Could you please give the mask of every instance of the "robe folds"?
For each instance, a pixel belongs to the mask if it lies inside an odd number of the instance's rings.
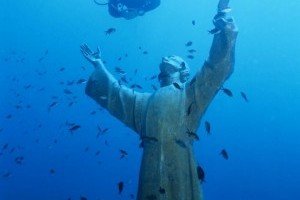
[[[119,84],[117,80],[103,67],[96,68],[89,80],[86,87],[86,94],[92,98],[103,107],[107,109],[111,114],[139,134],[143,145],[143,152],[139,180],[137,199],[142,200],[154,199],[161,200],[202,200],[202,193],[200,183],[197,176],[197,168],[193,150],[193,138],[186,132],[191,131],[196,133],[200,123],[201,118],[212,100],[225,81],[233,73],[235,43],[237,35],[237,30],[228,28],[215,35],[208,58],[203,65],[190,81],[183,84],[179,83],[162,87],[153,93],[145,93],[137,92],[125,86]]]

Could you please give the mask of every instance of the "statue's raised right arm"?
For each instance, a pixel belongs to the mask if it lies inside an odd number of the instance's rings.
[[[226,0],[220,0],[218,7],[218,11],[213,20],[215,28],[210,31],[213,35],[213,40],[209,54],[208,59],[204,63],[201,69],[195,76],[191,81],[187,82],[187,93],[188,101],[196,106],[194,109],[193,116],[189,116],[195,119],[201,118],[206,110],[208,106],[213,99],[216,94],[222,87],[224,83],[229,77],[232,73],[234,68],[235,56],[235,47],[238,30],[233,19],[233,18],[226,16],[230,9],[227,4],[230,1]],[[194,128],[199,127],[196,123]]]

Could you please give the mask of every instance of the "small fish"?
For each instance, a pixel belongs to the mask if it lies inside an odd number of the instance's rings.
[[[165,194],[166,192],[164,188],[160,187],[159,190],[160,195],[161,194]]]
[[[205,121],[205,129],[208,135],[209,134],[211,133],[211,126],[209,122],[207,121]]]
[[[202,184],[203,181],[204,183],[205,175],[204,171],[200,165],[198,165],[197,168],[197,174],[198,178]]]
[[[8,143],[7,143],[3,145],[2,150],[3,150],[7,149],[8,145]]]
[[[7,178],[13,175],[9,172],[7,172],[2,175],[3,178]]]
[[[224,149],[222,149],[220,153],[221,156],[226,160],[228,160],[229,157],[227,151]]]
[[[187,47],[191,46],[193,43],[192,41],[188,41],[185,45]]]
[[[115,67],[115,72],[116,72],[121,75],[124,76],[126,75],[126,73],[123,69],[119,67]]]
[[[198,52],[194,49],[192,49],[188,50],[189,53],[193,53]]]
[[[51,174],[55,174],[57,172],[53,169],[50,169],[49,172]]]
[[[55,101],[51,103],[48,107],[48,112],[55,106],[59,103]]]
[[[191,102],[189,106],[188,107],[187,111],[186,112],[187,116],[189,116],[190,115],[192,106],[195,102]]]
[[[88,198],[83,196],[82,197],[81,195],[80,200],[88,200]]]
[[[44,57],[40,57],[38,60],[38,62],[40,62],[44,60]]]
[[[192,59],[194,59],[194,56],[192,55],[187,55],[187,58]]]
[[[108,28],[105,32],[106,35],[109,35],[117,31],[116,30],[116,29],[112,27],[110,28]]]
[[[78,84],[83,84],[87,82],[86,79],[80,78],[82,79],[80,79],[75,83]]]
[[[96,111],[92,111],[91,110],[90,115],[95,115],[96,113]]]
[[[126,76],[122,76],[120,80],[125,83],[128,84],[129,83],[126,78]]]
[[[120,158],[121,159],[122,159],[129,154],[124,150],[121,149],[119,150],[121,155]]]
[[[188,136],[196,140],[197,141],[199,141],[199,137],[195,132],[191,131],[188,129],[187,128],[186,134],[187,132]]]
[[[130,194],[130,198],[133,199],[136,197],[132,194]]]
[[[146,54],[144,55],[148,54],[148,51],[143,51],[143,54]]]
[[[222,87],[221,89],[227,96],[232,97],[233,95],[233,93],[231,92],[232,91],[226,88]]]
[[[99,150],[95,152],[95,156],[96,156],[100,155],[100,150]]]
[[[248,102],[248,99],[245,93],[243,92],[240,93],[243,99],[247,102]]]
[[[11,119],[12,117],[12,115],[11,114],[7,114],[5,118],[7,119]]]
[[[195,25],[195,20],[192,20],[192,25]]]
[[[153,80],[157,78],[157,75],[152,75],[150,78],[150,80]]]
[[[173,85],[174,87],[180,90],[182,89],[180,85],[176,82],[174,82]]]
[[[74,125],[70,127],[69,130],[70,131],[72,132],[77,130],[82,127],[79,125]]]
[[[118,184],[118,190],[119,194],[121,194],[123,190],[124,186],[123,180],[122,182],[121,180]]]
[[[185,148],[187,147],[184,141],[177,139],[175,140],[176,144],[178,144],[180,147]]]
[[[62,91],[66,94],[73,94],[72,91],[69,90],[69,89],[65,89]]]
[[[61,72],[65,70],[65,67],[62,67],[58,70]]]
[[[153,144],[159,141],[158,140],[158,139],[154,137],[144,136],[143,135],[140,139],[142,140],[139,146],[141,148],[143,148],[145,143]]]

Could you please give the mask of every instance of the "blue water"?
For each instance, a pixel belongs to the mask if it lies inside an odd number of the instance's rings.
[[[190,66],[192,74],[199,70],[208,54],[212,36],[206,33],[212,28],[211,20],[214,15],[217,1],[193,0],[163,0],[159,8],[133,20],[115,19],[109,16],[106,8],[95,5],[92,0],[52,1],[36,0],[20,1],[0,0],[0,71],[0,200],[61,200],[87,198],[92,200],[129,199],[137,193],[138,175],[142,151],[139,147],[139,139],[136,134],[112,117],[84,94],[85,84],[76,84],[79,79],[87,79],[94,68],[84,59],[79,50],[80,44],[86,43],[94,49],[99,45],[107,67],[115,76],[114,67],[120,65],[132,79],[130,83],[137,83],[143,86],[143,91],[152,91],[151,84],[158,86],[157,82],[144,79],[158,73],[158,67],[162,56],[176,54],[186,59]],[[299,124],[300,104],[300,50],[299,1],[273,1],[269,0],[253,1],[249,0],[239,1],[231,0],[232,13],[240,29],[236,49],[236,62],[234,74],[224,85],[234,93],[232,98],[220,92],[211,104],[202,120],[198,133],[202,139],[194,145],[197,160],[205,171],[206,181],[203,185],[205,200],[300,200],[299,182],[300,178],[300,128]],[[194,60],[187,58],[187,49],[184,44],[189,41],[193,41],[192,47],[197,50]],[[212,135],[205,134],[204,123],[205,119],[211,123]],[[229,159],[225,160],[218,154],[223,147],[228,151]],[[119,181],[124,181],[124,190],[120,196],[117,185]],[[98,127],[109,129],[106,133],[97,138]],[[81,128],[70,133],[70,123],[78,124]],[[104,31],[113,26],[117,31],[107,36]],[[245,102],[240,95],[241,90],[246,93],[250,103]],[[126,150],[129,155],[120,159],[120,149]],[[72,94],[65,94],[64,89],[70,90]],[[58,103],[52,107],[48,107],[54,102]],[[192,20],[196,22],[193,27]]]

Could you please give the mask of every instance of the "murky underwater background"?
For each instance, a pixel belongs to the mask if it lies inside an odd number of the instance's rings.
[[[93,70],[92,66],[84,59],[79,50],[80,44],[86,43],[94,49],[99,46],[107,67],[117,78],[121,76],[113,69],[120,66],[126,73],[129,81],[128,85],[139,84],[143,88],[138,91],[153,91],[153,85],[158,87],[158,81],[149,79],[158,73],[158,67],[162,56],[175,54],[183,57],[190,65],[192,74],[199,70],[208,54],[212,36],[206,32],[212,28],[211,20],[216,10],[217,0],[163,0],[158,8],[134,20],[115,19],[109,16],[106,7],[97,6],[92,0],[53,1],[34,0],[20,1],[0,0],[0,90],[0,200],[61,200],[86,198],[90,200],[133,199],[137,190],[138,176],[142,150],[139,146],[140,141],[136,134],[112,117],[84,94],[85,81]],[[224,86],[233,92],[232,98],[220,91],[203,117],[198,133],[200,140],[194,146],[198,163],[202,166],[205,172],[204,195],[206,200],[273,200],[300,199],[299,183],[300,177],[300,128],[299,124],[300,100],[300,26],[298,25],[300,2],[296,1],[281,2],[268,0],[254,1],[238,1],[232,0],[230,5],[233,9],[232,13],[240,30],[237,43],[235,72]],[[204,124],[205,120],[211,124],[211,136],[206,133]],[[219,152],[225,148],[229,156],[228,160],[223,159]],[[124,190],[119,195],[117,183],[124,181]],[[105,31],[110,28],[115,28],[116,32],[106,36]],[[194,59],[188,57],[190,49],[195,49]],[[248,103],[241,97],[240,92],[244,92],[249,99]],[[129,154],[122,158],[122,154],[119,150],[124,150]],[[192,47],[184,46],[189,41],[193,41]]]

